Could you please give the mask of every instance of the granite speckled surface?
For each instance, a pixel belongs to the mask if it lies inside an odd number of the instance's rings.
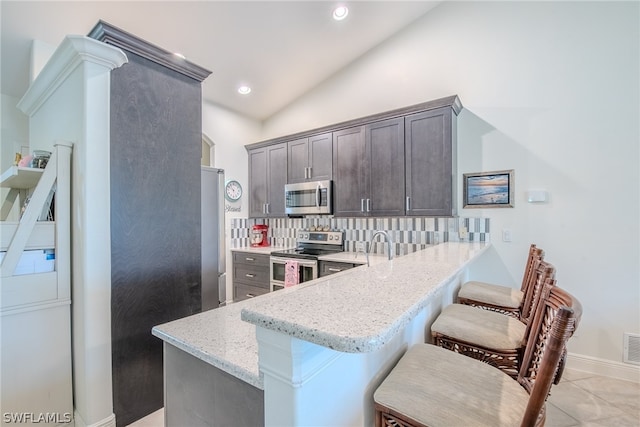
[[[362,252],[358,253],[354,252],[338,252],[340,253],[325,255],[318,257],[319,260],[328,261],[341,262],[365,265],[367,261],[365,256]],[[369,261],[370,265],[375,265],[384,262],[388,261],[387,255],[373,254],[369,254]]]
[[[153,335],[209,364],[242,380],[258,388],[263,390],[263,379],[260,375],[258,365],[258,348],[256,338],[255,326],[241,320],[240,315],[241,309],[247,304],[251,304],[253,300],[243,301],[156,326],[152,330]]]
[[[428,304],[429,298],[450,280],[470,261],[489,247],[487,243],[465,243],[449,242],[366,268],[355,268],[348,274],[341,273],[282,290],[279,299],[257,299],[241,310],[242,319],[256,325],[339,351],[357,353],[377,350],[392,339],[399,330],[411,321],[420,310]]]
[[[387,261],[385,256],[376,256],[370,267],[358,267],[296,286],[153,327],[153,335],[178,348],[260,389],[264,388],[258,365],[258,348],[255,330],[258,325],[343,352],[368,352],[383,346],[427,304],[430,296],[455,275],[471,260],[489,247],[488,243],[458,243],[450,242],[431,247],[418,252]],[[335,261],[348,262],[346,258]]]

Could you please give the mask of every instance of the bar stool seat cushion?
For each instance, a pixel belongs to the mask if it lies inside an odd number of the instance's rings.
[[[417,344],[408,350],[392,371],[374,393],[374,401],[430,427],[471,426],[519,426],[530,396],[518,382],[503,372],[489,365],[473,359],[430,344]]]
[[[431,332],[446,336],[462,342],[473,343],[485,348],[498,349],[517,349],[525,345],[524,339],[526,330],[526,325],[515,318],[498,313],[484,310],[471,306],[460,304],[452,304],[444,308],[431,327]]]
[[[470,281],[463,284],[457,297],[475,301],[479,301],[496,306],[509,308],[518,309],[522,303],[525,294],[520,290],[505,286],[497,285],[489,283],[476,281]]]

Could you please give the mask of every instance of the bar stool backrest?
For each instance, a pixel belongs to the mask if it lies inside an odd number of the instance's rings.
[[[562,369],[566,350],[566,343],[576,330],[582,314],[582,307],[579,301],[566,291],[556,286],[554,279],[547,279],[541,294],[541,302],[538,306],[532,322],[533,326],[526,346],[522,364],[518,378],[518,382],[530,393],[530,397],[521,426],[533,426],[540,423],[539,417],[546,417],[543,408],[553,382],[557,378],[558,371]]]

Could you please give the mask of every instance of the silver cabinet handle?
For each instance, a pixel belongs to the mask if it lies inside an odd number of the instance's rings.
[[[309,167],[307,168],[308,172],[308,178],[311,179],[312,177],[312,167]]]
[[[265,214],[269,214],[269,209],[270,205],[271,204],[267,203],[265,205]]]
[[[365,199],[361,199],[361,212],[364,212],[365,210]]]
[[[254,258],[246,257],[245,260],[248,261],[255,261],[255,260]]]
[[[371,211],[371,200],[369,199],[365,199],[367,200],[366,204],[367,208],[366,206],[366,211],[369,212]]]
[[[340,272],[344,270],[337,268],[336,268],[328,268],[329,271],[336,272]]]
[[[255,276],[254,274],[250,274],[248,273],[244,275],[249,278],[254,278]]]
[[[246,297],[250,298],[254,298],[256,296],[253,294],[248,294],[250,293],[246,294]]]
[[[406,198],[406,211],[410,211],[411,208],[409,207],[411,206],[410,202],[410,198],[408,195]]]

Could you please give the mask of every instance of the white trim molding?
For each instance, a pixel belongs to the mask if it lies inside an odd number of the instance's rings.
[[[567,359],[567,368],[590,373],[595,375],[599,375],[608,377],[640,383],[640,367],[634,365],[602,359],[584,355],[569,353]]]
[[[74,411],[74,417],[75,427],[116,427],[116,419],[115,414],[112,413],[111,415],[97,422],[90,425],[87,425],[77,411]]]
[[[67,35],[60,45],[38,75],[17,105],[19,109],[29,116],[33,116],[43,104],[82,62],[90,62],[101,65],[111,70],[121,66],[128,61],[126,54],[120,49],[84,36]]]

